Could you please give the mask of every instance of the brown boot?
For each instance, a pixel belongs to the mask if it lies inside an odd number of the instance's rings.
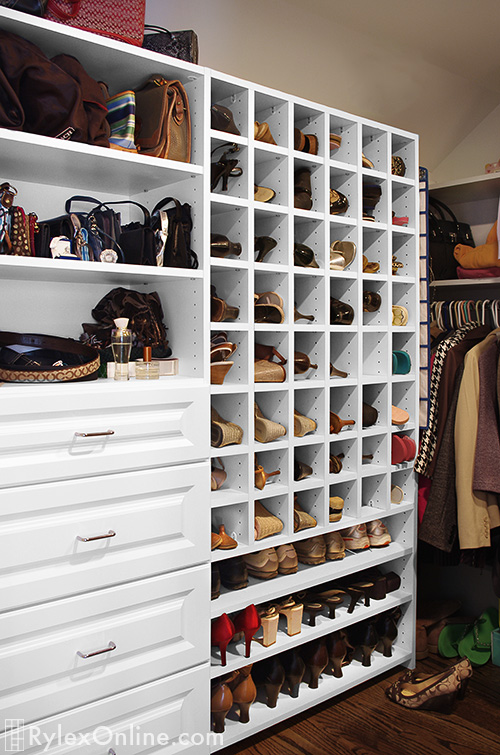
[[[214,726],[214,731],[217,733],[223,733],[225,729],[225,720],[226,716],[233,704],[233,696],[229,686],[221,681],[219,681],[212,686],[211,695],[211,710]]]
[[[239,707],[240,713],[240,723],[249,723],[249,710],[256,698],[257,692],[256,687],[251,674],[253,664],[249,664],[235,672],[224,680],[232,692],[233,702]]]

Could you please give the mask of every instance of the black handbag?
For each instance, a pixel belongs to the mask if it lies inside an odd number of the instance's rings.
[[[458,263],[455,258],[453,252],[456,245],[460,244],[475,247],[473,236],[469,224],[458,221],[453,212],[442,202],[434,198],[429,198],[429,270],[431,280],[437,280],[456,279]],[[445,216],[448,215],[450,219]]]
[[[153,25],[145,25],[145,34],[142,46],[143,48],[189,62],[197,64],[199,55],[198,38],[197,34],[192,30],[170,31],[164,28]]]
[[[0,0],[0,5],[17,11],[29,13],[29,14],[41,17],[44,15],[48,0]]]
[[[156,253],[160,260],[159,264],[166,267],[174,267],[194,269],[198,268],[198,258],[191,248],[191,232],[192,228],[191,207],[188,203],[181,204],[178,200],[172,197],[167,197],[160,201],[154,208],[152,212],[152,225],[155,237]],[[164,207],[173,202],[175,206],[163,211]],[[166,213],[166,223],[162,223],[162,211]]]

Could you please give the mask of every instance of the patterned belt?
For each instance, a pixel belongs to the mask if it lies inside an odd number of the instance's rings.
[[[22,334],[11,332],[0,332],[0,347],[10,347],[15,345],[26,346],[36,349],[51,350],[78,357],[82,364],[57,366],[53,364],[40,364],[33,360],[19,359],[16,363],[10,364],[0,361],[0,381],[7,382],[27,382],[31,383],[46,382],[70,382],[97,379],[100,362],[100,357],[93,348],[72,339],[36,334]]]

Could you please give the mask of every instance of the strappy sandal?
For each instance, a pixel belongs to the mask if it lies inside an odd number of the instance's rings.
[[[227,421],[220,416],[214,407],[211,407],[211,445],[218,448],[232,444],[242,444],[243,432],[242,428],[235,423]]]
[[[255,487],[260,490],[263,490],[269,478],[275,476],[279,475],[282,471],[277,470],[270,473],[266,473],[262,465],[258,464],[255,460]]]
[[[261,236],[255,237],[254,244],[254,249],[257,253],[256,262],[263,262],[266,256],[277,246],[277,242],[274,238],[267,236]]]
[[[294,322],[298,321],[300,319],[304,319],[312,322],[316,319],[314,315],[307,315],[300,313],[296,306],[294,306]]]
[[[318,269],[319,266],[315,258],[313,250],[309,247],[303,244],[295,243],[294,246],[294,262],[295,266]]]
[[[254,529],[255,540],[259,540],[278,534],[283,530],[284,524],[280,519],[265,508],[261,502],[256,500],[255,503],[255,531]]]
[[[239,308],[228,304],[225,300],[217,296],[215,286],[211,286],[211,322],[221,322],[229,320],[236,320],[239,314]]]
[[[262,413],[256,402],[255,401],[254,407],[255,439],[261,443],[267,443],[276,440],[280,437],[286,435],[286,428],[282,425],[266,418]]]
[[[380,267],[379,263],[373,262],[369,262],[366,256],[364,254],[363,257],[363,272],[366,273],[375,273],[379,271]]]
[[[227,156],[239,151],[239,147],[236,143],[231,144],[230,142],[218,146],[211,152],[212,156],[216,151],[225,147],[229,147],[216,162],[211,164],[211,192],[214,192],[222,178],[222,191],[227,191],[228,187],[228,177],[240,177],[243,173],[242,167],[238,167],[238,159],[228,159]]]
[[[211,489],[212,491],[220,489],[226,480],[227,476],[224,465],[221,459],[217,457],[220,467],[215,466],[215,461],[213,460],[211,464]]]
[[[356,243],[349,241],[344,241],[336,240],[330,244],[330,269],[335,270],[344,270],[354,261],[356,254]]]
[[[212,233],[211,232],[210,251],[211,256],[219,258],[224,258],[231,255],[240,256],[243,248],[239,242],[231,242],[225,235]]]
[[[317,520],[307,512],[303,510],[297,501],[295,495],[294,500],[294,532],[298,532],[308,528],[312,528],[317,526]]]
[[[403,326],[407,324],[409,318],[408,311],[405,306],[397,305],[392,305],[392,326]]]
[[[272,200],[276,196],[276,192],[270,188],[257,185],[254,185],[254,200],[257,201],[268,202]]]
[[[317,427],[317,423],[312,419],[301,414],[294,409],[294,435],[297,437],[302,437],[308,433],[315,431]]]
[[[258,121],[254,121],[254,138],[255,140],[274,145],[276,146],[277,144],[273,137],[271,133],[269,124],[266,122],[259,123]]]

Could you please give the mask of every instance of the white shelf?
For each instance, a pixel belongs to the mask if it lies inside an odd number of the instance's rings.
[[[446,204],[464,203],[472,201],[482,201],[492,199],[498,200],[500,193],[500,173],[493,173],[470,177],[454,181],[444,184],[437,184],[429,186],[429,191],[433,197],[444,202]]]

